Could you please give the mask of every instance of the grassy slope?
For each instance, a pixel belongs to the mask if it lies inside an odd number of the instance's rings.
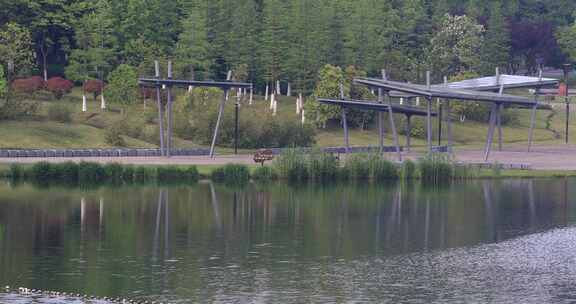
[[[36,121],[8,121],[0,122],[0,127],[4,130],[0,134],[0,148],[52,148],[75,147],[108,147],[104,140],[104,127],[122,118],[118,110],[102,112],[99,108],[99,102],[88,98],[88,113],[81,113],[81,91],[77,88],[61,102],[69,106],[73,112],[73,124],[61,124],[48,121],[44,118]],[[454,126],[454,137],[459,148],[481,147],[486,136],[487,125],[467,121],[463,123],[457,122]],[[530,110],[514,110],[519,112],[520,124],[513,126],[505,126],[504,131],[504,138],[505,144],[526,144],[527,140]],[[539,111],[534,139],[536,144],[560,144],[563,140],[554,138],[554,133],[545,129],[545,119],[550,111]],[[338,146],[343,145],[343,131],[338,128],[318,131],[317,146]],[[351,130],[351,145],[377,145],[377,132],[373,130],[366,131],[358,130]],[[281,97],[279,103],[278,115],[288,119],[300,120],[295,111],[295,98]],[[558,114],[552,119],[551,127],[563,135],[564,116],[563,107],[557,107]],[[141,140],[125,137],[127,144],[131,147],[152,147],[155,143],[148,143]],[[175,138],[175,147],[199,147],[193,141]],[[40,113],[41,117],[45,116],[47,105],[54,102],[47,95],[42,95],[37,98],[43,101],[43,107]],[[252,107],[257,107],[262,111],[269,111],[269,103],[259,98]],[[129,115],[140,115],[143,110],[142,103],[128,108]],[[576,142],[576,121],[574,119],[571,125],[571,140]],[[423,147],[425,143],[422,139],[413,139],[413,145]],[[387,134],[387,144],[392,144],[391,136]],[[220,152],[229,153],[231,149],[219,149]],[[400,138],[401,145],[405,141],[404,136]],[[148,107],[153,107],[153,103],[149,100]],[[146,128],[156,128],[152,124]]]

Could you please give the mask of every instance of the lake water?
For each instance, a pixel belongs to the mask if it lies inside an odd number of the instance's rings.
[[[93,189],[37,188],[27,184],[13,186],[6,182],[0,183],[0,285],[75,293],[91,296],[161,301],[168,303],[519,303],[575,303],[576,296],[576,179],[547,179],[543,180],[507,180],[462,182],[435,188],[397,184],[372,186],[356,185],[316,186],[254,185],[238,188],[202,183],[193,186],[171,187],[130,187]],[[23,295],[13,291],[0,291],[0,303],[83,303],[82,298],[63,296]]]

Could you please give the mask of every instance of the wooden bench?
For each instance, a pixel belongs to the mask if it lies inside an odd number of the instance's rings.
[[[253,158],[254,160],[254,162],[259,163],[263,166],[266,161],[272,161],[274,158],[274,154],[272,150],[268,149],[260,149],[255,153]]]

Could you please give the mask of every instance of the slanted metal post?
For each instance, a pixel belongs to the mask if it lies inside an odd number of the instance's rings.
[[[389,117],[391,128],[393,134],[394,142],[399,162],[400,161],[402,161],[402,155],[400,149],[399,141],[395,123],[394,118],[392,106],[391,98],[389,94],[389,91],[386,91],[386,95],[388,102],[388,109]]]
[[[214,154],[215,146],[219,130],[221,120],[224,109],[225,104],[228,98],[228,88],[225,88],[223,98],[220,104],[219,109],[218,115],[214,132],[210,150],[210,157],[214,159]]]
[[[242,89],[238,89],[238,92],[236,97],[235,110],[235,127],[234,146],[234,154],[238,155],[238,150],[239,130],[239,111],[241,95],[240,90]]]
[[[158,117],[160,144],[160,155],[163,156],[165,155],[164,136],[165,136],[164,132],[163,113],[162,107],[163,109],[161,94],[161,85],[159,81],[156,85],[157,100],[158,112]],[[155,77],[158,81],[160,78],[160,72],[159,63],[158,61],[154,61],[155,67]]]
[[[503,138],[502,123],[501,118],[502,120],[502,113],[504,108],[504,104],[499,104],[497,114],[498,137],[498,150],[501,152],[503,149]],[[499,94],[503,96],[504,90],[504,86],[502,83],[500,86]]]
[[[447,126],[447,139],[448,143],[447,144],[447,148],[449,153],[452,153],[452,125],[451,110],[450,99],[446,100],[446,106]],[[447,76],[444,76],[444,86],[448,88],[448,80]]]
[[[410,151],[411,149],[411,115],[406,115],[406,137],[406,147],[407,151]]]
[[[430,97],[426,97],[427,101],[427,140],[428,152],[432,153],[432,122],[431,118],[432,106],[432,98]],[[426,86],[429,90],[431,86],[430,71],[426,71]]]
[[[344,131],[345,146],[346,154],[348,154],[350,153],[349,134],[347,122],[346,110],[348,110],[344,107],[341,107],[342,115],[342,120]]]
[[[504,107],[503,103],[498,106],[497,117],[498,137],[498,151],[500,151],[500,153],[503,149],[503,139],[502,120],[502,114]]]
[[[350,153],[349,132],[347,122],[347,110],[345,107],[341,107],[342,115],[342,122],[344,130],[344,134],[345,144],[346,154]],[[341,83],[339,84],[340,94],[340,99],[343,100],[345,99],[344,88],[343,84]]]
[[[172,116],[173,104],[171,91],[172,89],[172,85],[168,85],[167,88],[167,132],[166,137],[167,135],[166,142],[166,156],[169,157],[171,156],[172,140]],[[168,60],[168,64],[167,79],[173,79],[172,66],[172,62]]]
[[[539,88],[537,88],[535,94],[534,100],[534,104],[532,108],[530,126],[529,130],[528,147],[528,152],[531,152],[531,148],[532,146],[534,129],[535,125],[535,121],[538,104]]]
[[[224,109],[225,104],[228,99],[229,89],[231,88],[227,87],[224,90],[223,98],[220,104],[219,109],[217,120],[214,132],[210,150],[210,157],[214,159],[214,156],[215,146],[218,134],[222,116]],[[227,76],[227,80],[228,82],[231,78],[231,71],[229,71]]]
[[[491,110],[488,134],[485,149],[485,159],[486,163],[488,161],[492,146],[494,133],[495,129],[496,120],[498,105],[494,103]]]
[[[379,144],[380,152],[384,154],[384,124],[383,119],[384,121],[384,116],[383,112],[379,111],[378,112],[378,119],[379,139]],[[378,103],[382,103],[384,102],[383,89],[379,88],[378,89]],[[386,81],[386,74],[385,70],[382,70],[382,79]]]

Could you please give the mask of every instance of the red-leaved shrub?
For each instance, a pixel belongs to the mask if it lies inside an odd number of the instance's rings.
[[[86,80],[83,86],[83,89],[85,92],[93,94],[95,100],[101,93],[105,85],[104,81],[99,80]]]
[[[17,79],[12,82],[11,87],[15,92],[28,94],[32,94],[39,90],[44,89],[45,83],[41,76],[34,76],[29,78]]]
[[[55,98],[59,100],[60,99],[61,99],[63,95],[69,93],[72,89],[74,84],[70,81],[60,77],[51,77],[46,83],[46,87],[48,91],[52,92]]]

